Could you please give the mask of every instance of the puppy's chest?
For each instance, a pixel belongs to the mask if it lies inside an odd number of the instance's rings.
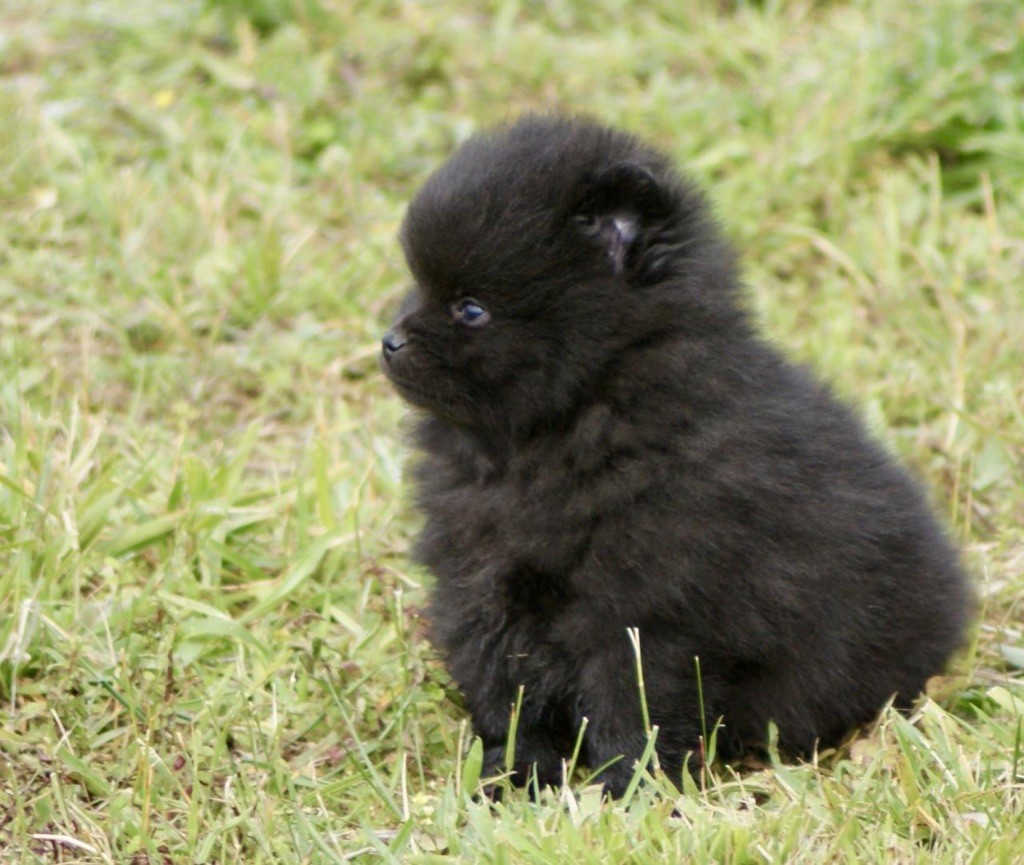
[[[566,580],[588,541],[591,524],[588,513],[576,504],[577,493],[570,475],[562,472],[511,471],[503,475],[455,485],[438,493],[425,502],[424,542],[429,548],[425,561],[441,579],[453,579],[465,585],[492,586],[497,583],[525,584],[536,588],[546,582]],[[515,592],[507,598],[511,605],[519,602]]]
[[[565,497],[518,479],[505,477],[453,487],[430,503],[419,555],[436,577],[433,604],[436,637],[450,652],[471,646],[473,653],[490,655],[513,675],[530,678],[534,669],[547,669],[571,642],[572,622],[579,614],[581,601],[573,587],[573,574],[587,545],[587,532],[564,519]]]

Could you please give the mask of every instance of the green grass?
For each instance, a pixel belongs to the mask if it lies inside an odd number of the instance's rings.
[[[1024,10],[1016,0],[764,0],[353,2],[349,0],[5,0],[0,18],[0,862],[444,862],[1022,863],[1024,856]],[[877,433],[921,474],[964,549],[983,604],[976,642],[911,719],[885,714],[875,729],[812,765],[769,764],[737,773],[720,766],[677,796],[657,778],[624,803],[605,805],[583,779],[535,804],[516,794],[494,809],[473,801],[479,769],[467,721],[418,619],[427,578],[404,555],[416,528],[403,483],[402,407],[376,371],[376,342],[406,281],[394,235],[405,203],[419,182],[470,131],[529,108],[580,110],[637,131],[671,152],[709,187],[728,231],[743,251],[751,304],[774,337],[864,409]]]

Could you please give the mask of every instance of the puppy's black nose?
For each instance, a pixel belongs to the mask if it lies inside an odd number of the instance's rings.
[[[402,330],[396,328],[388,331],[382,339],[382,350],[386,358],[395,354],[405,346],[407,342],[406,336]]]

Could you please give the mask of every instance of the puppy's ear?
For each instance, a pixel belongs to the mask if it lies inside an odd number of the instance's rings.
[[[649,170],[638,164],[625,162],[604,170],[588,179],[584,198],[576,219],[586,234],[599,238],[604,246],[615,273],[620,273],[626,269],[630,253],[645,229],[671,212],[670,195]]]

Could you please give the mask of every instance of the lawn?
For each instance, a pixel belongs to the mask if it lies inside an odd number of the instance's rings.
[[[1023,863],[1024,850],[1024,9],[1017,0],[649,0],[205,0],[4,0],[0,5],[0,861],[14,863],[428,862],[505,863]],[[536,802],[516,793],[494,807],[475,800],[479,770],[465,713],[424,633],[421,611],[429,578],[406,558],[417,525],[403,477],[405,410],[377,371],[378,340],[407,282],[394,234],[409,196],[432,169],[471,131],[529,109],[581,111],[637,132],[668,151],[705,186],[742,256],[751,309],[788,354],[811,364],[866,415],[873,430],[920,475],[962,549],[982,602],[973,642],[909,718],[889,713],[846,745],[807,764],[717,765],[678,792],[658,776],[621,803],[606,804],[584,774]]]

